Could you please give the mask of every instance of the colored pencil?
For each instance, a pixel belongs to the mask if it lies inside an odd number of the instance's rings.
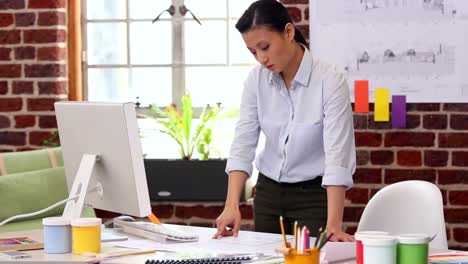
[[[333,232],[329,234],[327,238],[322,244],[319,248],[320,249],[324,247],[326,243],[330,240],[333,235]]]
[[[281,215],[280,217],[280,224],[281,232],[283,237],[284,243],[284,247],[287,247],[287,241],[285,233],[283,221],[283,217]]]
[[[297,251],[298,240],[297,242],[298,235],[297,233],[298,223],[296,220],[294,223],[294,247]]]
[[[314,248],[317,247],[319,239],[320,239],[322,232],[322,231],[323,230],[321,226],[318,231],[318,233],[315,240],[314,244]]]

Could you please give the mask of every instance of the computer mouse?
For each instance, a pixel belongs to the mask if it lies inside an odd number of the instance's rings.
[[[123,221],[134,222],[135,222],[135,220],[134,218],[130,216],[122,215],[123,216],[119,216],[112,219],[110,219],[104,223],[105,228],[114,228],[113,221],[114,219],[118,219]]]
[[[135,219],[133,217],[125,215],[123,215],[121,216],[116,217],[113,219],[118,219],[124,221],[135,222]]]

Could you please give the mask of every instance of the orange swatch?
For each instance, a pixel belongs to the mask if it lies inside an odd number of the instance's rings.
[[[355,83],[355,112],[360,113],[368,113],[369,111],[369,84],[368,80],[356,80]]]

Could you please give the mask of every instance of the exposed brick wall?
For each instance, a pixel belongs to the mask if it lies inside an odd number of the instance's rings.
[[[428,181],[436,184],[441,189],[444,200],[445,216],[449,241],[449,247],[468,250],[468,103],[462,104],[448,104],[433,103],[429,104],[408,104],[407,129],[391,129],[391,122],[381,123],[374,123],[372,113],[354,115],[356,145],[357,149],[357,170],[354,176],[355,182],[355,187],[346,193],[345,225],[348,232],[354,233],[363,210],[369,199],[380,189],[389,184],[400,181],[414,179]],[[299,28],[309,41],[309,34],[308,0],[282,0],[289,10]]]
[[[348,231],[353,232],[356,228],[363,209],[371,197],[380,189],[386,185],[400,181],[412,179],[428,181],[436,184],[441,189],[444,200],[446,221],[450,248],[468,249],[468,244],[464,236],[468,228],[468,157],[467,153],[468,135],[465,127],[458,123],[468,116],[465,112],[467,110],[468,104],[408,104],[408,129],[391,129],[391,123],[383,123],[379,125],[373,122],[373,114],[354,114],[358,167],[354,177],[356,184],[354,188],[347,192],[345,219]]]
[[[67,98],[66,40],[67,36],[66,17],[66,0],[1,0],[0,5],[0,152],[11,151],[17,151],[41,148],[42,140],[50,138],[50,132],[56,129],[56,125],[53,102]]]

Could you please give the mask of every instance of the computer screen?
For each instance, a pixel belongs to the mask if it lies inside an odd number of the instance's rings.
[[[145,217],[151,215],[151,208],[143,160],[142,150],[139,135],[134,103],[65,102],[56,102],[55,107],[59,134],[63,155],[65,170],[70,197],[82,195],[79,199],[67,203],[63,216],[74,218],[80,217],[83,205],[95,208],[138,217]],[[101,191],[88,191],[98,187]]]

